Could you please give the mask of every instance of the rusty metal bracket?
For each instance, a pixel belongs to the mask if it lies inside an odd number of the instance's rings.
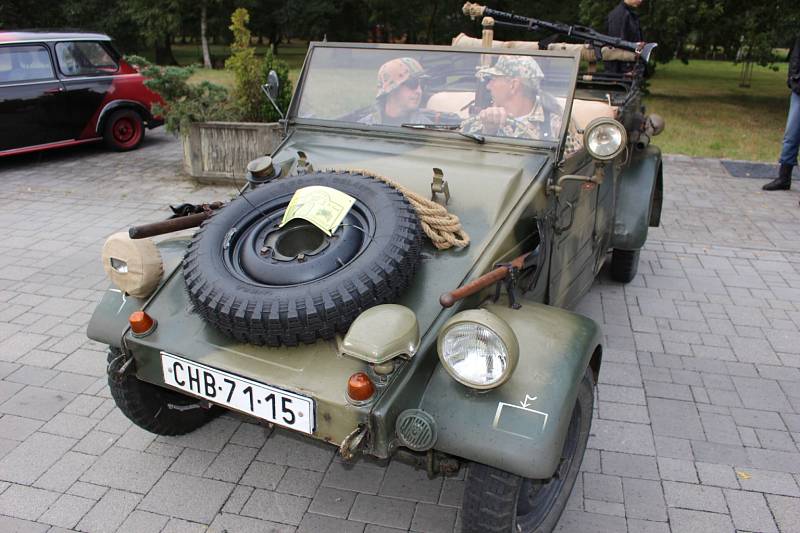
[[[107,373],[110,379],[117,383],[122,383],[127,375],[135,369],[134,361],[133,357],[126,356],[126,353],[120,353],[107,364]]]
[[[359,449],[364,442],[367,433],[367,429],[366,425],[360,424],[357,428],[347,435],[340,445],[339,449],[342,459],[348,462],[353,460],[359,452]]]
[[[448,182],[443,177],[443,171],[438,168],[433,168],[433,175],[431,185],[431,200],[436,201],[437,194],[444,194],[445,198],[444,205],[446,206],[450,200],[450,194]]]
[[[509,307],[513,309],[520,309],[521,305],[518,301],[517,286],[519,278],[520,269],[509,263],[503,263],[495,265],[495,268],[500,267],[504,267],[508,268],[508,275],[503,279],[497,282],[495,288],[494,302],[497,302],[500,298],[502,290],[504,287],[508,295]]]

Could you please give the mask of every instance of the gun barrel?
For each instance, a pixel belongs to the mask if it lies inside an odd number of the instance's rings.
[[[457,301],[477,293],[486,288],[506,278],[512,268],[522,268],[530,252],[517,257],[508,264],[499,266],[491,271],[454,290],[441,295],[439,301],[442,307],[448,308],[454,305]]]
[[[131,239],[141,239],[187,229],[199,226],[202,222],[210,216],[210,212],[201,213],[175,218],[153,223],[136,226],[129,228],[129,235]]]

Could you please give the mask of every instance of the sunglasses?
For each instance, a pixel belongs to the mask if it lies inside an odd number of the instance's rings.
[[[402,86],[410,90],[416,90],[420,88],[421,86],[421,82],[419,78],[411,78],[402,83]]]

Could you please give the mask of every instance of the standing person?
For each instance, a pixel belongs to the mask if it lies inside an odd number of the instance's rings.
[[[789,67],[787,85],[791,89],[790,104],[779,162],[780,163],[779,176],[762,187],[765,191],[782,190],[790,190],[793,167],[798,164],[798,149],[800,145],[800,36],[798,36],[790,54]]]
[[[642,3],[643,0],[623,0],[607,15],[607,35],[621,38],[625,40],[638,43],[644,41],[638,14],[636,10]],[[614,61],[604,61],[606,72],[610,73],[621,74],[633,70],[636,62]]]

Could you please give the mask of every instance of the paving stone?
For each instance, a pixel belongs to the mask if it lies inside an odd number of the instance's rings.
[[[46,423],[39,431],[76,439],[80,439],[87,435],[98,422],[88,417],[61,412],[57,414]]]
[[[726,515],[700,511],[670,508],[669,511],[670,524],[672,529],[672,533],[695,533],[699,532],[708,533],[729,533],[734,530],[730,518]]]
[[[733,408],[731,413],[737,425],[757,428],[781,430],[785,430],[786,428],[780,415],[774,412],[753,410],[749,409],[739,409]]]
[[[354,492],[324,487],[320,487],[313,499],[307,511],[315,513],[338,518],[345,518],[348,516],[356,497],[356,493]]]
[[[142,496],[126,492],[112,489],[105,494],[102,498],[80,521],[77,526],[78,530],[87,532],[96,533],[115,532],[126,519],[129,514],[133,511]]]
[[[740,471],[746,473],[748,477],[739,477],[739,483],[742,489],[752,491],[790,496],[796,497],[800,497],[800,490],[790,473],[783,472],[771,471],[749,468],[741,468]]]
[[[626,518],[613,516],[590,513],[574,510],[566,510],[554,531],[561,533],[581,532],[582,533],[601,533],[626,531]]]
[[[651,431],[649,425],[603,420],[594,420],[589,443],[589,447],[610,451],[648,455],[655,455],[655,448]]]
[[[25,484],[31,484],[57,461],[68,450],[73,446],[76,440],[42,433],[35,433],[18,446],[0,460],[0,479]]]
[[[351,520],[370,523],[390,527],[403,528],[407,529],[410,525],[413,516],[415,505],[413,502],[363,494],[358,494],[350,513],[349,518]]]
[[[109,449],[114,443],[118,437],[117,435],[96,430],[92,430],[76,444],[73,450],[79,452],[92,455],[101,455]]]
[[[757,378],[737,377],[732,378],[736,387],[738,393],[745,407],[749,408],[776,411],[788,411],[791,409],[785,396],[778,385],[776,381]]]
[[[657,521],[667,521],[666,508],[664,502],[664,494],[660,483],[656,481],[645,480],[641,479],[622,478],[626,513],[628,517]]]
[[[208,528],[207,533],[295,533],[295,527],[243,516],[222,513],[217,516]]]
[[[383,472],[377,472],[372,468],[361,464],[347,465],[337,462],[333,462],[328,469],[322,482],[323,486],[355,491],[360,493],[377,494],[382,482],[383,476]]]
[[[200,476],[208,467],[212,463],[216,456],[213,452],[209,452],[190,448],[185,448],[174,462],[170,466],[169,470],[190,475]]]
[[[657,460],[661,478],[665,480],[676,481],[681,481],[695,484],[698,480],[693,461],[675,459],[664,457],[658,457]]]
[[[325,472],[333,457],[335,448],[327,444],[312,440],[302,436],[276,430],[270,436],[256,458],[261,461],[311,470]]]
[[[241,423],[224,417],[220,417],[213,420],[209,423],[187,435],[172,437],[159,437],[160,441],[170,444],[190,448],[212,452],[220,452]]]
[[[233,489],[232,484],[214,480],[200,478],[172,472],[167,472],[156,484],[139,505],[140,509],[202,523],[211,523]]]
[[[23,441],[35,432],[39,428],[43,425],[42,421],[11,415],[3,415],[0,419],[0,434],[5,438],[13,440]]]
[[[114,447],[105,452],[90,468],[81,478],[82,481],[138,493],[147,493],[164,473],[171,463],[171,459],[151,454]]]
[[[84,515],[95,503],[95,501],[88,499],[65,494],[60,496],[56,502],[50,506],[48,510],[38,518],[39,521],[63,528],[73,528]]]
[[[277,491],[289,494],[311,498],[315,495],[323,478],[323,474],[319,472],[294,468],[289,467],[277,487]]]
[[[739,530],[756,531],[766,533],[778,533],[778,531],[764,497],[760,494],[726,489],[724,493],[732,518],[735,527]]]
[[[583,473],[583,494],[585,498],[595,500],[622,503],[623,501],[622,481],[620,477],[601,474]]]
[[[22,365],[14,372],[4,378],[7,381],[18,383],[25,385],[34,385],[39,386],[43,385],[59,373],[56,371],[44,368]]]
[[[739,433],[732,417],[720,415],[715,413],[701,412],[700,416],[706,439],[710,442],[714,442],[726,444],[740,444]]]
[[[51,528],[49,525],[20,519],[7,516],[0,515],[0,531],[7,533],[43,533]]]
[[[721,489],[714,487],[667,481],[663,483],[664,492],[668,506],[689,509],[727,514],[728,510]]]
[[[0,494],[0,515],[6,515],[17,518],[28,520],[37,520],[58,498],[60,494],[50,491],[14,484]]]
[[[286,472],[287,467],[280,465],[276,465],[259,461],[253,461],[248,468],[239,482],[241,484],[270,490],[274,490]]]
[[[757,468],[776,471],[783,471],[791,473],[800,473],[800,453],[794,452],[786,452],[756,448],[747,448],[747,454],[750,464]]]
[[[445,478],[440,498],[438,503],[441,505],[456,507],[461,507],[465,485],[465,481],[449,478]]]
[[[800,500],[784,496],[766,495],[768,503],[780,531],[784,533],[796,533],[800,532]]]
[[[697,462],[695,464],[701,484],[738,489],[739,485],[734,470],[731,466],[719,464]]]
[[[59,492],[64,492],[68,490],[89,467],[95,459],[95,457],[71,451],[66,453],[43,474],[37,479],[34,485],[37,487],[51,490]]]
[[[235,433],[231,436],[230,441],[231,444],[237,444],[243,446],[255,447],[260,449],[263,446],[272,430],[270,430],[263,426],[254,424],[244,423],[238,427]]]
[[[693,403],[667,399],[653,398],[648,401],[648,405],[653,432],[656,435],[692,439],[703,440],[705,437],[697,410]]]
[[[70,494],[86,498],[92,499],[96,501],[102,498],[103,495],[108,491],[107,487],[92,484],[79,481],[77,481],[66,491]]]
[[[161,533],[206,533],[208,526],[183,520],[176,518],[170,518]]]
[[[216,457],[209,467],[206,470],[203,476],[208,478],[231,482],[237,482],[242,476],[255,456],[257,451],[252,448],[232,444],[228,444]]]
[[[389,466],[383,478],[383,482],[378,494],[382,496],[412,500],[422,502],[437,503],[442,485],[442,478],[429,479],[426,471],[418,469],[398,461],[392,461]]]
[[[14,393],[13,397],[4,402],[0,407],[0,412],[46,421],[50,420],[54,415],[60,411],[76,396],[70,393],[31,386],[27,386],[20,391]]]
[[[656,480],[660,479],[655,457],[643,456],[601,451],[602,473],[610,475]]]
[[[256,489],[241,511],[242,515],[249,516],[276,522],[297,525],[301,522],[304,514],[308,508],[311,500],[297,496]]]
[[[648,521],[637,519],[628,519],[628,533],[669,533],[670,529],[668,523]]]
[[[714,443],[699,441],[692,441],[692,448],[695,459],[701,462],[727,464],[734,466],[750,465],[750,461],[747,451],[743,446]]]
[[[297,530],[298,533],[360,533],[364,531],[365,524],[341,519],[307,513],[303,518]]]
[[[684,439],[655,435],[654,440],[658,456],[663,457],[667,457],[681,459],[693,460],[694,458],[691,446],[691,441]]]

